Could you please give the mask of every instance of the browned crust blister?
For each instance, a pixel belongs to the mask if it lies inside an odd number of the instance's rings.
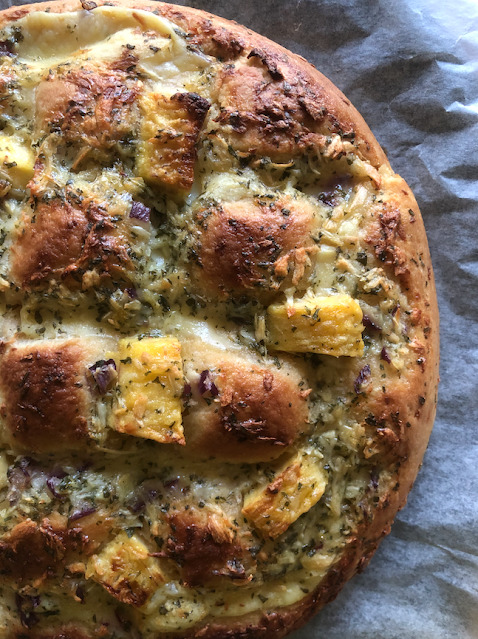
[[[29,341],[24,345],[16,344],[7,349],[1,360],[0,391],[2,398],[1,410],[4,421],[4,437],[14,450],[33,453],[49,453],[75,449],[89,439],[88,423],[90,395],[86,372],[88,367],[101,357],[102,349],[93,338],[89,343],[83,340],[69,339],[39,342],[34,345]]]
[[[360,115],[334,85],[308,63],[274,43],[238,25],[197,10],[153,2],[115,1],[107,3],[153,11],[177,24],[186,33],[190,43],[223,61],[248,60],[249,64],[235,68],[226,66],[216,79],[216,98],[221,107],[218,123],[227,142],[244,153],[266,155],[280,162],[315,146],[327,148],[327,137],[338,135],[354,144],[357,155],[383,171],[381,188],[385,194],[382,208],[371,210],[365,224],[365,243],[390,277],[398,282],[410,305],[409,355],[405,365],[406,374],[384,393],[374,390],[365,404],[362,416],[364,428],[373,443],[366,455],[378,455],[387,462],[396,482],[360,528],[355,531],[342,555],[313,593],[291,606],[224,620],[206,622],[182,635],[186,639],[279,638],[303,624],[318,609],[333,599],[351,576],[365,567],[383,536],[387,534],[396,512],[404,506],[424,453],[435,414],[438,367],[438,315],[433,275],[424,227],[416,201],[405,181],[390,172],[387,158]],[[2,380],[3,410],[13,442],[31,450],[67,445],[87,435],[86,417],[72,412],[72,405],[62,399],[63,388],[79,396],[77,405],[86,407],[87,399],[77,383],[77,363],[86,361],[74,343],[60,354],[46,349],[26,353],[13,347],[4,354],[2,363],[10,372]],[[277,248],[265,244],[253,213],[245,224],[240,206],[198,212],[202,264],[207,295],[227,297],[231,290],[247,292],[261,278],[266,291],[272,286],[282,258],[293,259],[297,247],[296,228],[283,228]],[[280,413],[281,394],[288,391],[286,378],[271,379],[266,371],[236,367],[229,375],[236,385],[221,389],[221,409],[207,426],[224,439],[223,449],[241,458],[248,453],[248,432],[261,426],[251,415],[258,412]],[[21,576],[31,570],[39,574],[53,569],[64,551],[64,538],[47,521],[39,525],[28,521],[16,527],[0,546],[4,569]],[[185,574],[185,581],[193,585],[213,576],[218,552],[226,560],[241,554],[240,543],[213,529],[210,524],[171,518],[170,524],[175,530],[165,552],[171,557],[190,554],[195,547],[210,544],[199,560]],[[47,271],[55,272],[69,267],[68,246],[53,245],[41,263],[35,256],[35,236],[41,229],[19,238],[13,266],[20,285],[35,286]],[[29,399],[44,407],[36,385],[44,375],[49,379],[48,394],[59,395],[55,406],[61,406],[65,435],[58,440],[35,431],[35,421],[28,420],[29,430],[22,426]],[[262,432],[263,442],[255,449],[259,459],[273,457],[282,444],[288,445],[296,438],[294,427],[306,433],[305,399],[297,396],[294,401],[294,424],[279,424],[274,432]],[[0,15],[2,27],[32,11],[45,10],[59,12],[81,9],[80,3],[68,0],[9,8]],[[72,624],[49,631],[16,631],[12,636],[42,639],[86,639],[99,634]],[[45,121],[53,122],[64,98],[79,88],[79,78],[47,81],[60,83],[55,103],[43,107]],[[51,548],[50,559],[38,559],[36,564],[12,568],[24,544]],[[232,227],[251,239],[250,255],[244,256],[235,244],[238,236],[229,232]],[[221,277],[221,250],[237,262],[237,268]],[[123,72],[120,68],[95,83],[96,90],[115,82]],[[178,103],[197,116],[197,101],[178,96]],[[250,393],[247,387],[251,375],[261,379],[259,396]],[[68,224],[81,238],[85,232],[75,224],[75,210],[72,206]],[[270,227],[279,224],[280,206],[270,212]],[[49,414],[45,399],[45,415],[53,433],[58,416]],[[259,245],[257,261],[267,267],[254,265],[254,245]],[[254,410],[241,403],[241,393],[247,396]],[[102,148],[109,145],[105,137],[93,142]],[[311,221],[300,219],[297,234]],[[130,102],[127,94],[121,94],[122,108]],[[204,120],[206,106],[201,103],[199,119]],[[203,442],[200,434],[197,447],[207,446],[207,436]],[[230,418],[240,404],[241,416]],[[178,634],[161,634],[162,639]],[[238,577],[247,579],[247,570]]]
[[[316,248],[310,236],[314,229],[314,215],[312,207],[306,202],[295,202],[285,197],[275,201],[252,201],[224,203],[220,206],[202,210],[197,214],[198,236],[197,260],[199,267],[196,274],[198,286],[202,287],[211,299],[226,298],[233,293],[258,297],[266,301],[276,295],[278,290],[292,285],[298,286],[306,273],[309,257]]]
[[[119,66],[127,66],[135,61],[124,58],[116,64],[104,69],[99,73],[86,67],[60,72],[56,75],[52,72],[39,84],[36,94],[36,109],[39,133],[58,130],[68,142],[81,140],[98,149],[106,149],[132,129],[133,114],[131,106],[138,92],[136,83],[129,81],[127,73]]]
[[[83,274],[94,269],[102,283],[108,283],[113,279],[127,282],[133,268],[127,249],[127,243],[103,207],[94,202],[80,201],[74,194],[66,193],[64,198],[57,198],[45,203],[40,201],[34,204],[33,215],[30,209],[24,214],[11,251],[11,271],[13,279],[18,286],[28,290],[47,289],[51,280],[65,282],[71,289],[84,285]],[[35,186],[31,185],[33,195]]]
[[[285,366],[280,370],[262,367],[234,355],[225,354],[208,347],[203,353],[200,345],[194,342],[183,350],[185,357],[192,356],[191,364],[186,361],[186,374],[194,368],[198,371],[216,367],[217,373],[216,381],[218,393],[219,407],[202,399],[194,409],[187,410],[184,419],[187,452],[195,456],[214,457],[225,461],[254,463],[277,458],[305,432],[309,431],[307,396],[307,390],[301,377],[294,371]]]

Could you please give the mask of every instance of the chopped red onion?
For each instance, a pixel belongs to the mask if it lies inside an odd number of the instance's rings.
[[[219,395],[219,391],[213,380],[210,370],[205,370],[201,372],[199,381],[198,386],[199,392],[202,396],[209,392],[212,397],[216,397]]]
[[[22,495],[31,485],[31,476],[24,468],[18,467],[8,469],[7,473],[7,477],[10,487],[7,495],[10,505],[14,505],[18,502]]]
[[[190,384],[188,383],[184,385],[182,396],[183,398],[187,398],[191,396],[192,392],[192,388]]]
[[[125,288],[126,292],[131,299],[138,299],[138,294],[135,288]]]
[[[33,611],[40,603],[40,597],[38,596],[21,595],[16,592],[15,599],[16,607],[22,624],[24,627],[30,629],[39,622],[39,618]]]
[[[35,461],[29,457],[21,457],[14,466],[10,467],[7,472],[7,478],[10,486],[7,497],[11,505],[17,503],[25,492],[31,487],[35,479],[44,483],[46,482],[47,473]]]
[[[60,468],[58,469],[54,469],[46,481],[47,486],[50,491],[55,498],[60,500],[64,500],[65,496],[57,491],[57,488],[63,478],[67,476],[67,473]]]
[[[372,487],[372,488],[377,489],[379,484],[379,477],[378,472],[376,468],[371,469],[370,479],[370,483]]]
[[[176,478],[171,478],[171,479],[164,482],[164,487],[168,489],[170,488],[174,488],[178,485],[179,481],[179,477],[174,477]]]
[[[115,360],[111,359],[106,360],[100,360],[88,369],[96,383],[100,395],[104,395],[111,386],[117,377]]]
[[[143,511],[146,505],[145,501],[139,497],[137,495],[130,500],[129,500],[127,504],[129,509],[135,514],[137,514],[142,511]]]
[[[370,365],[366,364],[360,371],[354,383],[354,387],[355,393],[359,394],[361,391],[362,385],[370,379],[371,373]]]
[[[7,40],[5,41],[0,41],[0,56],[5,56],[12,57],[14,56],[13,49],[13,43]]]
[[[383,347],[380,355],[381,359],[385,361],[390,364],[391,363],[391,359],[385,347]]]
[[[155,478],[146,480],[142,483],[140,487],[143,495],[146,501],[152,502],[162,493],[163,483]]]
[[[52,494],[55,498],[61,500],[65,497],[56,491],[56,486],[57,486],[59,482],[58,478],[51,477],[49,478],[48,478],[46,483],[48,488]]]
[[[31,486],[31,478],[30,474],[23,469],[19,467],[15,467],[7,470],[7,475],[8,481],[12,487],[19,489],[25,489]]]
[[[79,599],[81,604],[85,604],[85,592],[84,588],[81,584],[77,586],[75,593],[76,597]]]
[[[22,471],[26,477],[30,477],[30,473],[27,469],[32,466],[34,465],[34,464],[33,460],[29,457],[22,457],[19,462],[19,467]]]
[[[149,501],[154,501],[158,496],[160,494],[158,489],[154,488],[152,488],[147,491],[147,497]]]
[[[379,325],[374,322],[369,316],[364,314],[363,317],[362,322],[365,328],[368,329],[376,331],[381,331],[382,329]]]
[[[138,513],[144,510],[146,506],[146,504],[154,502],[157,498],[161,496],[164,484],[157,479],[149,479],[142,482],[137,488],[132,496],[128,501],[128,506],[133,513]]]
[[[84,506],[84,507],[74,510],[70,516],[69,514],[69,521],[71,522],[85,517],[96,512],[96,508],[92,506]]]
[[[142,203],[137,201],[133,201],[130,212],[129,217],[135,219],[137,219],[143,222],[149,222],[150,220],[151,209]]]

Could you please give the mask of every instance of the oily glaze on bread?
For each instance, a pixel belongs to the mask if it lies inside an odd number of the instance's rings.
[[[195,10],[153,2],[64,3],[16,7],[1,13],[0,135],[2,207],[1,302],[3,314],[0,384],[2,427],[0,530],[1,621],[3,636],[44,639],[106,637],[280,637],[301,625],[367,563],[406,498],[420,465],[434,417],[438,358],[438,315],[429,253],[419,209],[407,185],[393,170],[362,118],[339,91],[306,61],[240,26]]]

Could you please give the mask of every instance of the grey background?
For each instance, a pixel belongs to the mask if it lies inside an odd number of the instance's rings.
[[[425,220],[435,270],[441,314],[441,380],[437,420],[423,466],[406,508],[399,514],[390,536],[385,540],[366,571],[347,585],[336,601],[316,616],[294,639],[478,639],[478,427],[478,329],[478,0],[235,0],[194,0],[177,3],[196,7],[238,21],[306,57],[346,93],[365,118],[388,155],[394,169],[406,179],[416,195]],[[0,8],[11,4],[0,0]]]

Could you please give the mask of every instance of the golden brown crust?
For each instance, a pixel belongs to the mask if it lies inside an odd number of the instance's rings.
[[[398,385],[397,400],[403,411],[401,417],[406,429],[406,438],[409,450],[407,462],[400,467],[398,480],[400,485],[398,503],[400,509],[405,503],[406,497],[416,476],[425,451],[436,410],[439,351],[439,322],[434,279],[425,231],[417,203],[405,181],[397,175],[385,179],[384,189],[389,195],[386,204],[398,207],[400,211],[400,231],[393,239],[393,251],[398,251],[404,261],[401,267],[409,271],[409,285],[406,292],[412,311],[411,329],[408,337],[414,346],[410,354],[410,366],[405,380]],[[388,408],[384,401],[384,410]]]
[[[243,543],[238,539],[234,525],[223,517],[218,517],[217,514],[188,509],[168,516],[170,530],[165,549],[160,555],[175,560],[181,567],[181,578],[188,586],[195,587],[210,583],[217,582],[222,579],[232,580],[236,583],[248,582],[252,577],[255,562]]]
[[[226,67],[219,76],[217,82],[217,96],[220,112],[216,120],[220,127],[220,133],[234,149],[248,156],[270,157],[274,162],[285,162],[308,151],[325,146],[326,142],[325,134],[334,133],[350,139],[354,138],[353,130],[343,131],[337,121],[330,125],[330,115],[325,107],[318,106],[315,97],[302,87],[295,77],[289,76],[285,56],[269,56],[255,48],[247,56],[253,66],[258,59],[260,67],[252,66]]]
[[[186,452],[198,456],[213,457],[237,463],[262,461],[279,457],[302,434],[308,431],[308,384],[295,370],[284,367],[280,370],[262,367],[236,356],[228,356],[220,351],[215,351],[209,347],[202,352],[200,342],[193,342],[194,355],[186,368],[191,378],[194,369],[198,374],[204,372],[211,376],[218,391],[212,394],[208,392],[202,395],[195,390],[193,399],[184,417]],[[191,346],[183,350],[187,358]]]
[[[34,179],[30,184],[32,196],[31,206],[24,212],[11,253],[11,275],[17,285],[28,289],[41,288],[48,288],[51,281],[64,282],[70,287],[86,286],[85,272],[94,271],[103,284],[108,284],[113,279],[128,280],[128,271],[132,271],[132,263],[127,251],[128,245],[125,236],[102,205],[67,190],[63,196],[56,195],[43,201],[41,188]]]
[[[6,425],[5,436],[13,448],[37,453],[50,452],[72,449],[88,439],[89,395],[86,369],[102,356],[101,342],[72,339],[46,341],[38,343],[12,346],[3,356],[0,377],[0,385],[3,398],[1,408]]]
[[[0,540],[0,574],[14,579],[20,583],[40,582],[52,573],[60,566],[66,550],[65,541],[66,530],[58,526],[58,522],[51,522],[46,518],[41,524],[37,524],[31,520],[27,519],[14,527],[11,531]]]
[[[199,10],[182,8],[166,4],[161,7],[161,14],[178,24],[186,31],[199,46],[204,46],[207,52],[212,54],[223,53],[219,57],[229,60],[239,55],[250,56],[266,68],[275,84],[270,90],[281,99],[284,100],[284,82],[289,83],[293,95],[292,106],[294,113],[307,122],[312,121],[320,123],[320,134],[327,135],[342,132],[349,133],[355,140],[361,154],[375,166],[388,165],[387,158],[361,116],[342,93],[329,80],[302,58],[291,54],[281,46],[234,23]],[[271,132],[257,138],[265,142],[271,151],[277,150],[277,142],[287,145],[286,137],[279,134],[279,140],[272,139],[277,131],[274,125]],[[269,101],[264,106],[271,110],[271,123],[275,118],[273,102]],[[282,122],[295,130],[296,124],[282,117]],[[284,116],[286,109],[281,105],[280,114]],[[248,96],[247,85],[243,85],[242,89]],[[148,8],[146,2],[138,7]],[[238,136],[235,140],[239,141],[242,136]]]
[[[412,310],[409,338],[412,345],[409,358],[405,363],[406,373],[393,389],[386,392],[372,386],[363,413],[364,428],[380,446],[367,452],[390,461],[389,467],[396,478],[395,489],[383,496],[375,509],[368,513],[368,521],[357,531],[340,559],[313,593],[292,606],[227,620],[222,623],[206,622],[182,636],[200,639],[247,638],[278,639],[299,626],[317,610],[334,598],[347,580],[366,565],[383,536],[388,533],[396,512],[403,507],[423,456],[435,414],[438,358],[438,315],[433,275],[424,228],[417,205],[405,182],[392,174],[386,157],[362,118],[335,86],[303,60],[288,53],[281,47],[237,25],[196,10],[141,1],[131,3],[126,0],[115,4],[156,11],[175,22],[189,34],[191,41],[204,49],[206,53],[234,61],[241,55],[242,63],[225,70],[217,85],[218,96],[223,108],[217,123],[228,127],[226,136],[237,148],[281,158],[292,156],[312,145],[323,145],[323,135],[340,134],[355,144],[360,156],[382,171],[382,187],[387,196],[379,215],[372,211],[364,226],[371,251],[402,284]],[[223,398],[213,423],[208,412],[208,424],[214,424],[214,435],[224,438],[220,448],[236,459],[234,445],[238,451],[240,445],[228,441],[227,410],[238,403],[234,394],[239,387],[255,404],[275,413],[264,383],[268,378],[266,373],[251,366],[248,378],[239,371],[228,371],[228,378],[237,381],[234,391],[222,390]],[[1,16],[2,24],[18,19],[29,12],[49,8],[59,12],[79,8],[78,2],[69,0],[61,3],[45,3],[7,10]],[[82,631],[73,628],[37,635],[39,639],[83,639]],[[12,405],[18,405],[18,390],[12,390],[12,384],[4,380],[3,384]],[[286,382],[273,400],[276,407],[291,391]],[[12,360],[18,386],[25,371],[18,362]],[[208,241],[215,248],[213,232],[206,240],[203,258],[208,265]],[[217,235],[228,239],[227,228],[221,221]],[[257,275],[247,272],[245,277],[247,289]],[[212,266],[207,279],[217,281],[217,274]],[[243,427],[250,417],[246,414],[238,421]],[[290,145],[290,134],[296,136],[297,144]],[[302,405],[297,401],[297,415],[302,415]],[[281,436],[286,446],[294,439]],[[243,454],[249,459],[253,452],[248,448]],[[290,95],[285,90],[285,83],[291,86]],[[300,416],[295,422],[306,424]],[[259,382],[249,387],[250,379]],[[7,538],[7,546],[16,543]]]
[[[36,125],[40,134],[59,131],[66,141],[77,141],[94,148],[106,149],[124,136],[130,133],[134,126],[133,110],[132,106],[139,91],[137,82],[129,77],[127,72],[117,68],[106,68],[101,71],[83,66],[77,69],[58,70],[56,74],[52,69],[36,90]],[[127,59],[127,67],[134,66],[134,59]]]
[[[196,276],[199,286],[205,287],[212,299],[236,293],[250,295],[266,300],[276,295],[280,289],[293,285],[305,285],[302,280],[307,273],[310,262],[309,256],[317,249],[311,236],[314,227],[314,211],[309,202],[294,201],[285,197],[276,201],[263,199],[224,203],[218,208],[201,210],[197,215],[199,230],[198,239],[200,248],[196,249],[199,266],[196,270]]]

